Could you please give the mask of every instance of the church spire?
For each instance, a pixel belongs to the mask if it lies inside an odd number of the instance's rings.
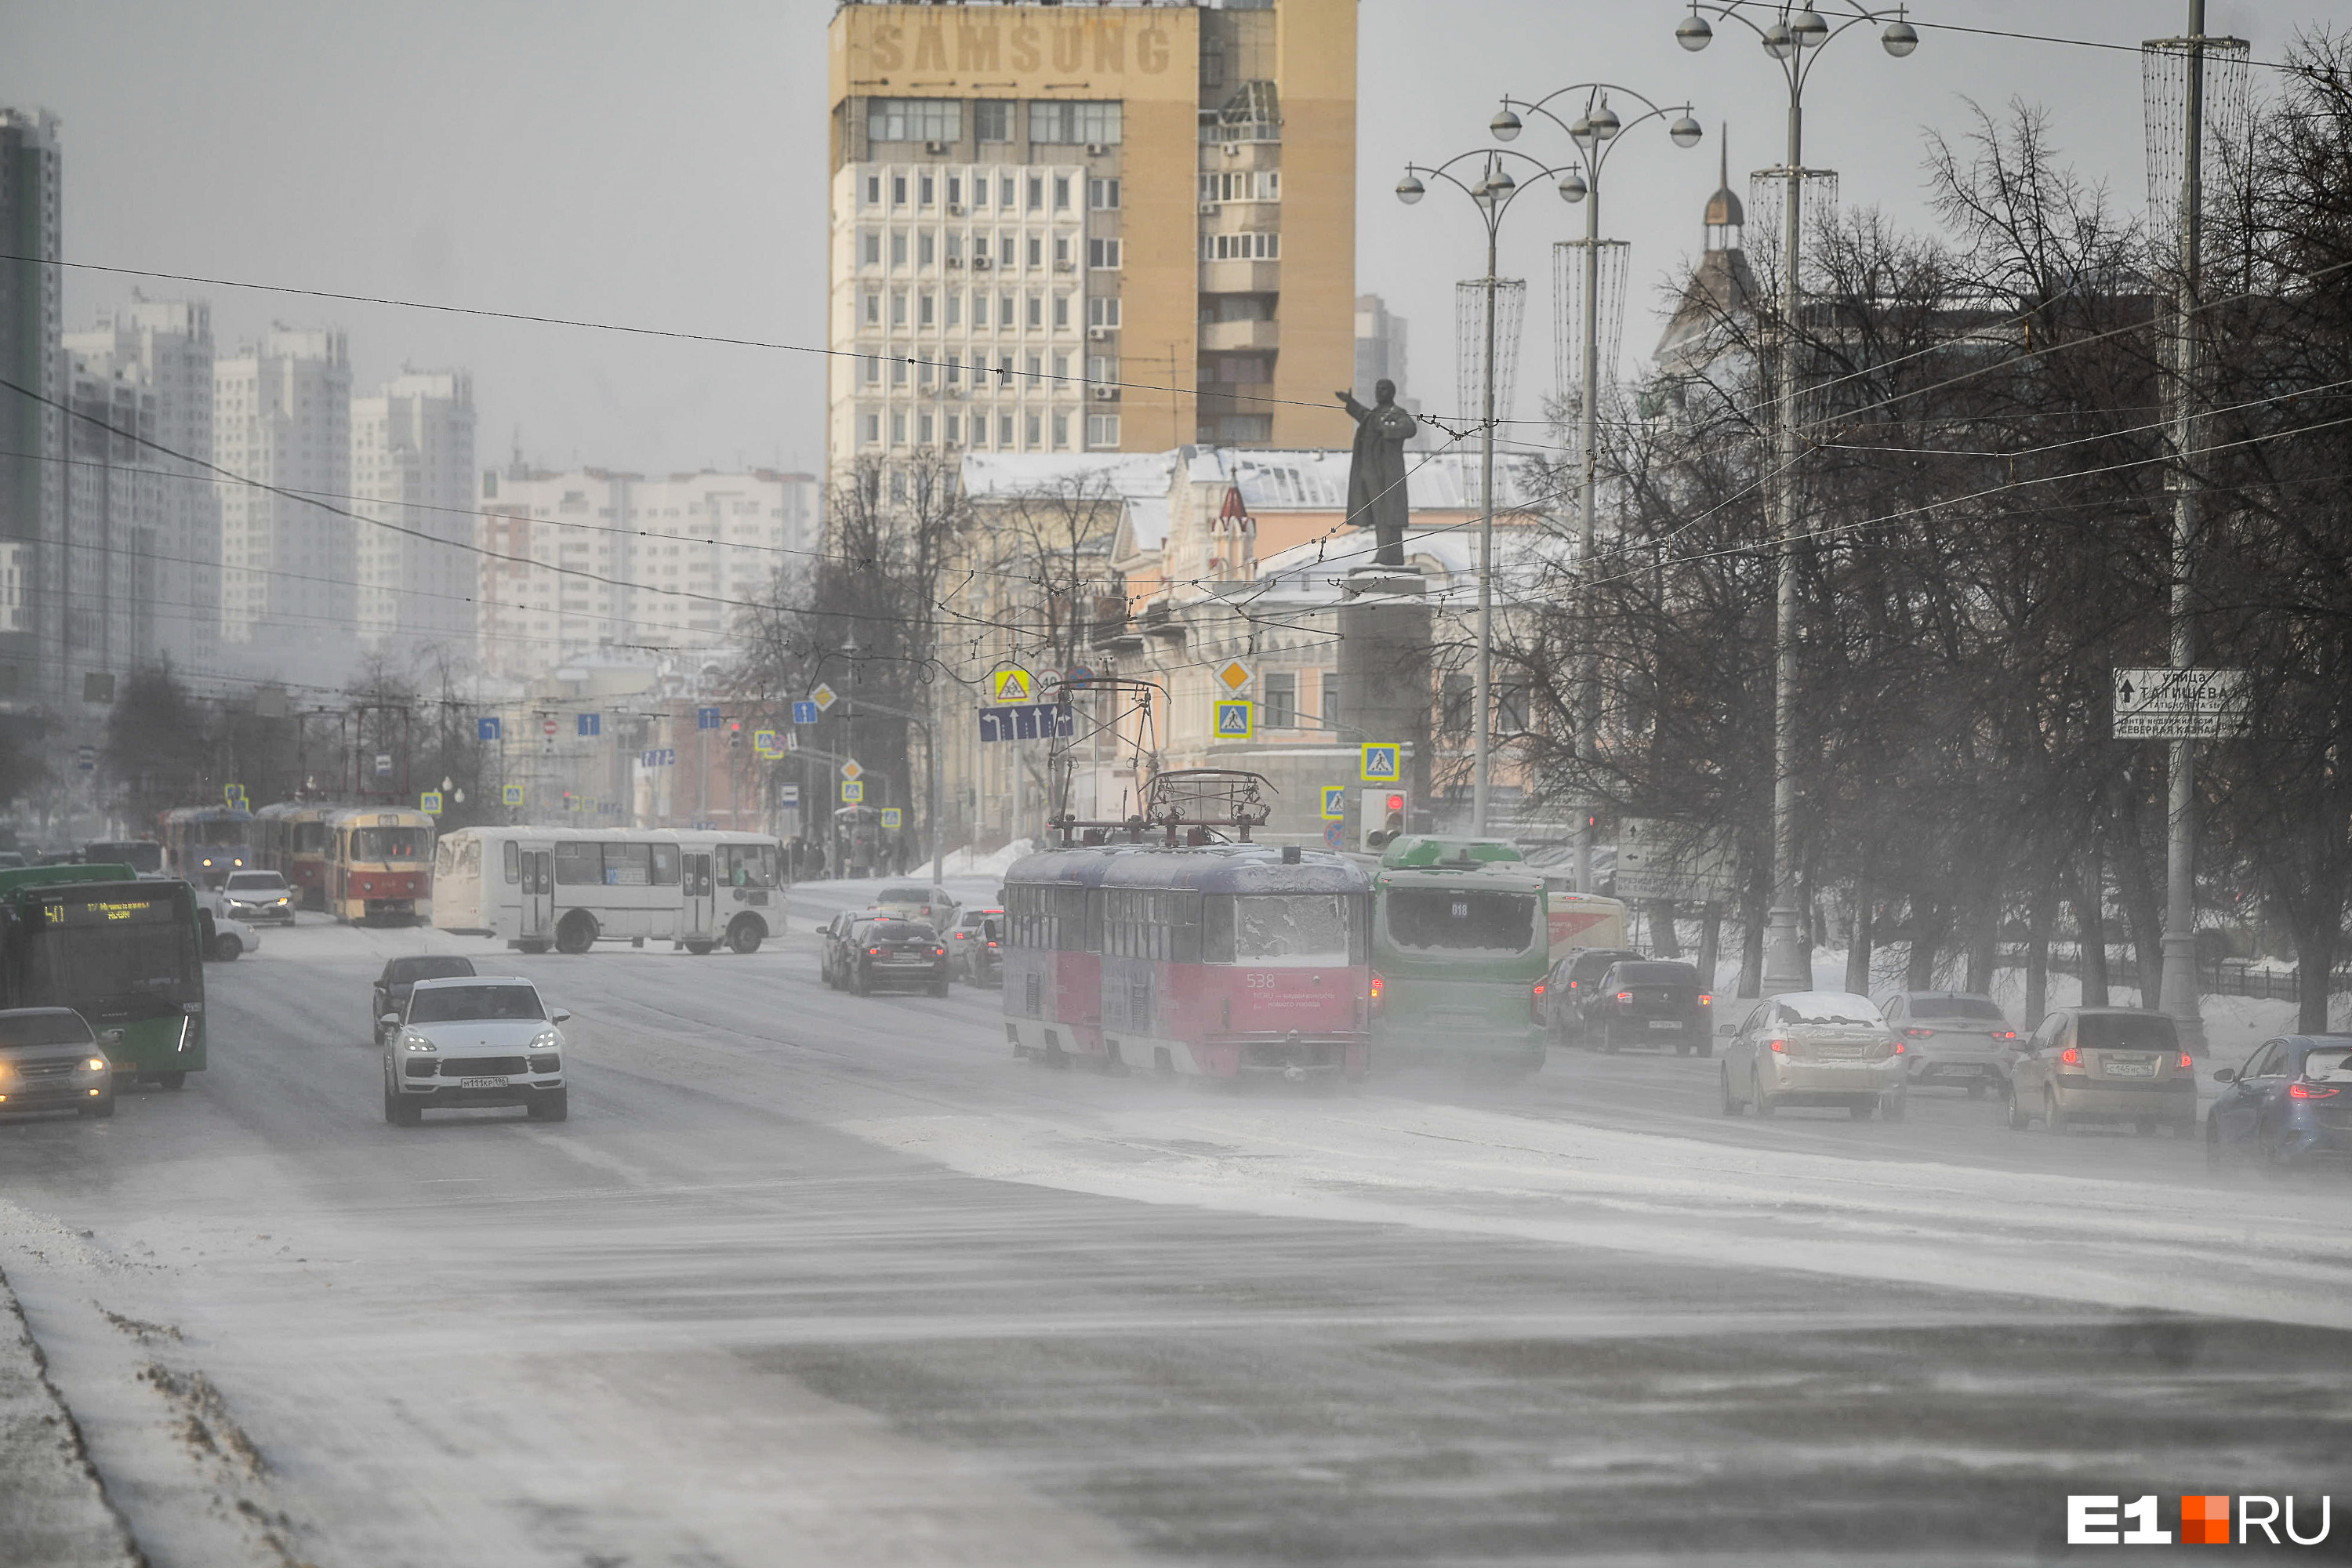
[[[1719,187],[1706,205],[1703,221],[1706,249],[1709,252],[1741,248],[1745,207],[1728,184],[1727,122],[1725,122],[1719,142]]]

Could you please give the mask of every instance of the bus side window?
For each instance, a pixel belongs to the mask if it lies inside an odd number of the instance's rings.
[[[502,869],[505,882],[510,886],[520,883],[520,847],[517,842],[509,839],[502,846]]]
[[[679,884],[678,852],[675,845],[656,844],[651,847],[651,880],[654,885],[675,886]]]

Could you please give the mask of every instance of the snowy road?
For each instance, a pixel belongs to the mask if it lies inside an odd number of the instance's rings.
[[[2031,1561],[2061,1535],[2067,1491],[2326,1491],[2351,1439],[2352,1253],[2339,1184],[2218,1185],[2170,1139],[2007,1133],[1988,1103],[1923,1095],[1898,1126],[1792,1112],[1769,1123],[1717,1116],[1710,1062],[1573,1055],[1512,1089],[1406,1079],[1330,1100],[1051,1072],[1010,1060],[988,995],[860,1000],[820,988],[804,936],[742,959],[615,951],[529,960],[436,934],[303,927],[211,973],[215,1064],[183,1093],[127,1096],[115,1121],[0,1125],[0,1258],[115,1502],[156,1564],[687,1564],[1601,1561]],[[575,1014],[570,1124],[468,1111],[399,1131],[381,1122],[365,985],[384,955],[430,943],[520,969]]]

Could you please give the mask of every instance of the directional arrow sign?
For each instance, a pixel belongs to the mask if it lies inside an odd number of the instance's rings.
[[[827,710],[838,699],[838,695],[828,685],[821,684],[811,692],[809,700],[814,702],[820,711]]]
[[[2249,726],[2242,669],[2143,668],[2115,670],[2112,736],[2116,740],[2145,739],[2220,738],[2245,733]]]
[[[797,700],[791,704],[791,721],[794,725],[817,723],[823,710],[815,700]]]
[[[477,722],[478,741],[486,742],[499,741],[502,737],[501,721],[497,717],[479,717]]]

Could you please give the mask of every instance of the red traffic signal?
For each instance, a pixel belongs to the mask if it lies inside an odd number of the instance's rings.
[[[1405,805],[1405,796],[1401,793],[1391,793],[1386,799],[1386,809],[1391,812],[1402,812]]]

